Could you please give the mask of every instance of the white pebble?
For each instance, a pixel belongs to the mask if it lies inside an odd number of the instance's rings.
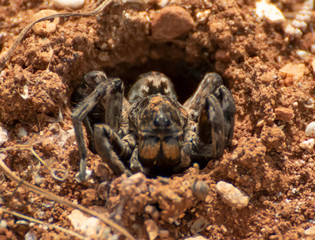
[[[3,228],[7,228],[7,221],[5,220],[0,220],[0,229]]]
[[[311,151],[314,147],[315,146],[315,142],[314,138],[311,138],[311,139],[304,141],[299,145],[301,149],[307,150]]]
[[[263,1],[256,2],[255,6],[256,6],[255,12],[258,17],[265,20],[269,23],[281,23],[285,21],[285,18],[281,11],[274,5],[270,3],[265,0],[261,0]]]
[[[169,0],[159,0],[161,1],[157,1],[159,2],[157,3],[159,7],[163,8],[164,7],[169,3]]]
[[[286,35],[287,35],[294,38],[300,38],[302,36],[302,32],[301,30],[294,27],[290,24],[288,24],[285,28],[284,30]]]
[[[223,201],[232,207],[239,209],[246,207],[247,207],[249,202],[250,198],[237,188],[235,187],[231,184],[223,181],[219,181],[216,185],[216,189],[217,191],[220,195]]]
[[[92,236],[96,236],[100,224],[100,220],[95,217],[88,216],[76,209],[75,208],[67,217],[70,221],[75,230],[77,230],[83,232],[87,237]]]
[[[304,233],[306,236],[315,236],[315,226],[314,226],[312,227],[311,227],[305,230]]]
[[[310,137],[315,137],[315,121],[314,121],[310,123],[309,123],[306,128],[305,131],[306,135]]]
[[[194,235],[194,236],[183,239],[186,240],[207,240],[207,238],[202,237],[204,236],[198,235]]]
[[[305,31],[307,27],[307,23],[303,21],[297,20],[296,19],[292,21],[292,26],[301,30],[304,32]]]
[[[54,32],[56,30],[57,26],[59,23],[59,18],[56,18],[52,21],[48,20],[36,23],[32,28],[35,33],[39,35],[45,36],[49,34]],[[57,11],[46,9],[47,10],[42,10],[32,16],[32,21],[38,20],[38,19],[59,13]],[[24,90],[24,95],[25,93],[25,88]]]
[[[8,139],[8,133],[6,129],[0,126],[0,146],[2,146]]]
[[[77,9],[81,8],[84,4],[85,0],[53,0],[53,2],[54,6],[60,9],[66,9],[70,8],[73,9]]]
[[[300,59],[304,60],[308,59],[311,55],[309,52],[302,50],[296,50],[296,54],[298,55]]]
[[[27,85],[24,85],[23,89],[23,93],[20,93],[20,96],[25,100],[29,98],[29,93]]]

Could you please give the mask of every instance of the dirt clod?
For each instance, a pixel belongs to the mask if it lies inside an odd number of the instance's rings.
[[[294,112],[292,109],[288,108],[285,108],[281,107],[279,108],[275,108],[275,119],[277,120],[281,120],[287,122],[288,122],[294,118]]]

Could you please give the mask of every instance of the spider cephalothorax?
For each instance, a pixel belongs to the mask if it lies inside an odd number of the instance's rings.
[[[79,98],[84,100],[75,109],[72,116],[81,159],[79,176],[79,180],[85,180],[86,156],[87,150],[82,131],[82,122],[86,126],[91,149],[97,152],[105,163],[117,174],[141,171],[149,175],[168,175],[175,172],[179,172],[190,166],[192,158],[197,161],[206,158],[217,158],[222,156],[225,146],[229,145],[233,135],[235,108],[235,104],[231,93],[223,84],[221,77],[215,73],[207,73],[194,94],[182,105],[178,102],[173,84],[165,75],[157,72],[151,72],[140,75],[138,80],[130,90],[126,98],[124,98],[124,88],[121,80],[117,78],[107,78],[103,72],[94,71],[87,74],[84,81],[77,91]],[[92,126],[95,122],[95,116],[102,116],[103,120],[98,119],[99,123]]]

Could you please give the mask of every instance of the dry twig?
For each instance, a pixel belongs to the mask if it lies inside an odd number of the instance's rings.
[[[67,229],[61,227],[55,224],[52,224],[44,222],[39,220],[22,214],[12,211],[0,207],[0,211],[4,213],[7,213],[12,215],[29,221],[32,222],[39,224],[45,225],[52,228],[57,229],[61,231],[66,233],[67,234],[74,236],[80,239],[85,239],[85,237],[77,233]]]
[[[122,234],[128,238],[128,239],[135,240],[131,234],[125,229],[110,219],[94,211],[84,207],[82,205],[76,204],[60,197],[46,190],[24,181],[17,176],[8,168],[4,162],[0,159],[0,169],[4,172],[7,177],[23,186],[27,188],[31,191],[56,202],[74,209],[78,209],[82,212],[100,219],[102,221],[106,224]]]
[[[39,156],[33,148],[32,145],[35,139],[35,135],[33,135],[33,136],[29,142],[30,143],[24,144],[18,144],[11,147],[0,149],[0,153],[5,151],[24,150],[29,150],[50,172],[53,178],[59,181],[63,181],[67,178],[68,174],[68,172],[67,170],[52,168]],[[62,173],[62,177],[60,177],[56,174],[58,173]]]

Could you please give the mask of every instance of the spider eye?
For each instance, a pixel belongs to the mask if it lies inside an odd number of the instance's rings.
[[[153,123],[155,127],[163,128],[171,126],[170,125],[170,120],[168,118],[161,114],[154,118]]]

